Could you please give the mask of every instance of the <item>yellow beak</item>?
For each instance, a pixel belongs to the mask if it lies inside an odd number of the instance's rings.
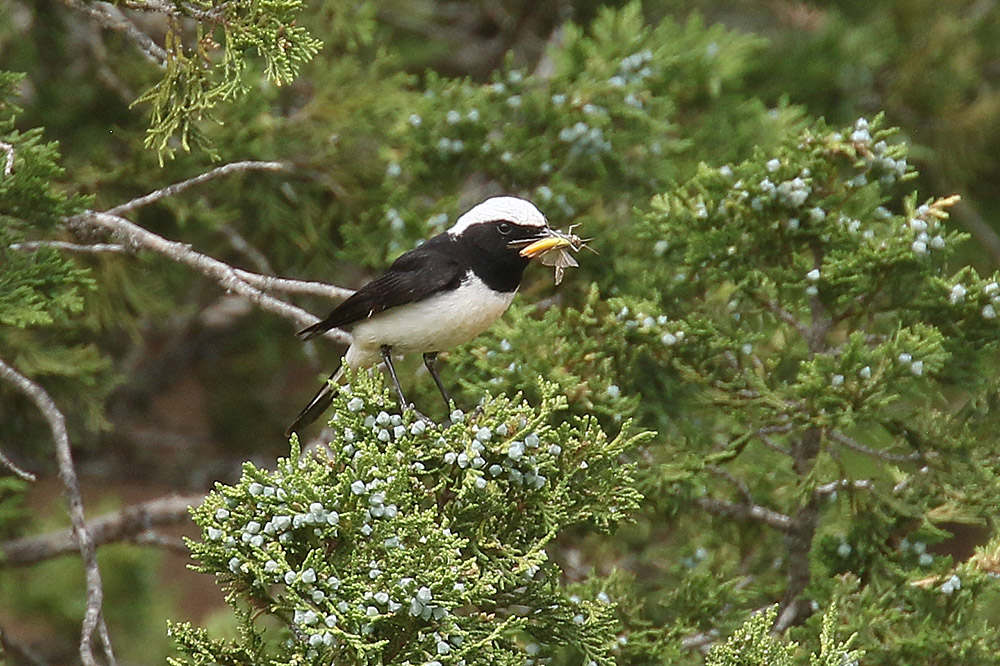
[[[528,258],[534,258],[551,250],[572,245],[571,241],[559,236],[550,236],[534,242],[520,250],[520,256]]]

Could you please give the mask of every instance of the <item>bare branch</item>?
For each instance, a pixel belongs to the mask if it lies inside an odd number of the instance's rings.
[[[210,10],[201,9],[189,3],[184,3],[179,6],[162,0],[127,0],[122,4],[127,8],[139,11],[162,13],[172,17],[182,17],[187,16],[201,21],[218,22],[224,20],[224,11],[220,6]]]
[[[16,658],[12,660],[15,663],[24,663],[33,666],[49,666],[49,663],[28,646],[13,638],[8,631],[0,627],[0,656],[2,656],[4,651]]]
[[[759,430],[755,433],[760,441],[764,442],[764,446],[783,455],[789,456],[793,454],[788,448],[779,444],[770,437],[772,433],[782,434],[787,433],[792,431],[792,423],[786,423],[781,425],[767,426]]]
[[[109,63],[109,56],[101,32],[101,26],[95,22],[91,22],[85,38],[90,50],[93,55],[97,78],[110,90],[117,94],[123,103],[127,105],[132,103],[136,96],[135,92],[117,75]]]
[[[352,290],[320,282],[289,279],[255,273],[237,268],[232,269],[240,278],[261,290],[319,296],[333,300],[342,300],[353,294]],[[127,253],[135,250],[125,245],[112,243],[78,244],[70,242],[53,240],[41,240],[10,244],[10,249],[17,251],[35,251],[46,246],[67,251],[83,253]]]
[[[754,504],[753,498],[748,486],[742,480],[737,478],[725,470],[715,465],[707,465],[706,470],[715,475],[725,480],[737,490],[742,498],[745,504],[749,506]]]
[[[320,296],[334,300],[343,300],[353,294],[352,290],[320,282],[299,280],[263,275],[235,268],[234,272],[243,280],[265,291],[272,291]]]
[[[143,32],[116,7],[112,3],[103,1],[86,2],[82,0],[63,0],[68,6],[88,15],[102,27],[123,33],[128,39],[134,43],[148,60],[161,68],[165,67],[168,57],[166,51],[153,41],[151,37]]]
[[[793,314],[776,301],[768,298],[763,295],[750,291],[751,297],[782,321],[791,326],[805,339],[809,339],[810,332],[805,323],[800,320]]]
[[[154,531],[147,531],[135,536],[130,540],[138,545],[145,545],[160,548],[181,555],[188,555],[189,551],[182,539],[167,536]]]
[[[40,241],[30,241],[10,244],[9,249],[17,251],[35,251],[44,247],[49,247],[73,252],[86,253],[120,253],[130,251],[125,246],[118,244],[101,243],[91,244],[81,244],[63,241],[53,240],[42,240]]]
[[[878,458],[892,462],[911,462],[923,460],[923,455],[919,452],[907,454],[897,454],[882,450],[869,447],[838,431],[829,431],[827,434],[830,439],[848,448],[872,457]]]
[[[21,479],[27,481],[33,482],[37,479],[35,475],[21,468],[12,461],[0,450],[0,466],[6,467],[8,469]]]
[[[184,522],[189,519],[189,507],[201,504],[204,499],[204,494],[184,496],[169,496],[126,507],[116,512],[95,518],[87,522],[86,526],[94,547],[122,541],[156,544],[161,543],[151,536],[153,528]],[[0,543],[0,553],[4,554],[0,562],[0,568],[10,568],[32,565],[42,561],[72,554],[77,549],[72,530],[59,530],[44,534],[25,537]]]
[[[5,151],[5,162],[3,171],[4,177],[9,177],[12,173],[15,153],[13,144],[0,141],[0,150]]]
[[[317,322],[319,318],[292,304],[264,292],[262,285],[275,286],[274,281],[282,282],[278,279],[262,276],[237,269],[217,259],[193,250],[186,244],[166,239],[126,219],[110,213],[88,211],[65,221],[68,225],[81,224],[105,229],[126,240],[128,244],[159,253],[177,262],[185,264],[213,279],[223,288],[239,295],[263,309],[291,320],[302,329]],[[343,343],[350,343],[350,335],[343,331],[334,328],[323,335],[329,339]],[[341,290],[340,295],[350,294],[348,290]]]
[[[93,634],[104,622],[102,610],[103,588],[94,546],[86,526],[82,499],[72,457],[72,453],[64,416],[47,392],[40,386],[0,359],[0,378],[12,385],[34,403],[47,421],[54,440],[60,478],[63,484],[68,502],[74,540],[81,554],[84,563],[87,592],[87,600],[79,648],[81,658],[85,666],[99,666],[93,654]],[[105,653],[112,666],[116,663],[108,640],[105,645]]]
[[[684,637],[681,641],[681,648],[687,650],[698,650],[703,652],[707,652],[714,642],[718,640],[718,630],[712,628],[712,630]]]
[[[698,497],[693,499],[697,506],[711,513],[722,516],[741,519],[749,519],[762,522],[780,531],[786,532],[792,527],[792,519],[786,515],[756,504],[739,504],[708,497]]]
[[[841,479],[818,486],[814,491],[817,496],[824,496],[829,495],[841,489],[874,490],[874,483],[870,480],[856,480],[852,481],[847,479]]]
[[[249,161],[234,162],[221,166],[189,179],[172,184],[143,196],[136,198],[107,210],[106,213],[112,215],[120,215],[124,213],[174,195],[194,186],[231,173],[259,170],[266,171],[290,171],[291,167],[283,162]]]
[[[243,255],[255,268],[260,274],[274,274],[275,272],[266,256],[257,248],[253,245],[231,225],[227,224],[223,224],[218,228],[233,249]]]

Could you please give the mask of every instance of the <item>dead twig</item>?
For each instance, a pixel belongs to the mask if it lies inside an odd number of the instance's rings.
[[[161,68],[165,67],[168,59],[167,52],[148,35],[141,30],[116,7],[112,3],[103,1],[87,2],[80,0],[63,0],[68,6],[87,15],[104,28],[120,32],[137,46],[147,60]]]
[[[105,211],[109,215],[119,215],[177,194],[189,188],[229,174],[248,171],[291,171],[291,166],[281,162],[273,162],[248,160],[226,164],[189,179],[166,186],[148,194],[131,200]]]
[[[32,648],[13,638],[7,631],[0,627],[0,656],[3,656],[4,651],[14,657],[14,663],[24,663],[33,666],[49,666],[48,662],[35,652]]]
[[[9,246],[10,250],[21,251],[35,251],[42,248],[49,247],[67,251],[83,253],[121,253],[130,251],[125,246],[118,244],[101,243],[91,244],[83,244],[54,240],[41,240],[39,241],[30,241],[14,243]]]
[[[839,490],[844,489],[866,490],[869,491],[874,490],[874,483],[870,480],[863,479],[859,480],[840,479],[835,481],[820,485],[814,491],[817,496],[828,496]]]
[[[6,467],[8,469],[17,476],[23,480],[32,482],[36,480],[36,478],[34,474],[27,471],[20,467],[12,461],[0,450],[0,466]]]
[[[99,666],[93,652],[93,633],[105,624],[102,611],[103,597],[103,588],[94,545],[87,528],[81,496],[64,415],[46,391],[0,358],[0,378],[7,382],[33,402],[48,423],[54,442],[60,477],[66,494],[72,526],[73,537],[84,563],[87,593],[86,608],[82,625],[79,652],[85,666]],[[106,628],[101,628],[101,634],[105,655],[111,666],[116,663],[110,641],[107,637]]]
[[[189,245],[164,238],[118,215],[93,211],[88,211],[67,220],[68,225],[82,224],[86,226],[101,228],[137,247],[157,252],[179,263],[185,264],[216,281],[223,289],[237,294],[265,310],[291,320],[301,329],[318,322],[319,318],[299,307],[266,293],[266,289],[278,290],[281,286],[292,287],[282,279],[260,275],[237,269],[226,263],[192,249]],[[332,329],[323,335],[336,342],[349,343],[351,338],[346,332],[336,329]],[[335,292],[343,298],[353,292],[326,285],[324,291]]]
[[[830,439],[845,447],[872,457],[877,458],[891,462],[913,462],[922,460],[923,456],[920,452],[916,452],[908,454],[897,454],[882,450],[869,447],[838,431],[830,431],[826,434]]]
[[[4,177],[9,177],[13,171],[13,165],[15,153],[13,144],[0,141],[0,150],[3,150],[5,154],[5,162],[3,170]]]
[[[792,526],[792,520],[789,516],[757,504],[749,503],[735,503],[708,497],[699,497],[694,499],[695,504],[700,508],[711,513],[722,516],[741,519],[749,519],[764,523],[782,532],[787,532]]]

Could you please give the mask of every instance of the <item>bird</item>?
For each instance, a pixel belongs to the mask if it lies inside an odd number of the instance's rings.
[[[424,363],[450,411],[452,402],[436,368],[437,353],[459,346],[484,332],[508,309],[520,285],[524,271],[532,259],[569,244],[565,236],[550,228],[544,215],[532,202],[513,196],[496,196],[482,201],[457,218],[453,226],[398,257],[383,274],[370,281],[331,311],[326,318],[298,332],[306,341],[335,328],[346,330],[352,338],[338,368],[285,432],[287,437],[315,421],[331,404],[346,368],[370,367],[382,360],[387,368],[403,411],[408,406],[393,365],[393,356],[422,353]]]

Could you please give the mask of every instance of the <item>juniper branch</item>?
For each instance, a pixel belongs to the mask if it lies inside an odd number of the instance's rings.
[[[707,465],[706,470],[715,475],[725,480],[737,490],[746,505],[751,506],[755,504],[751,493],[748,486],[742,480],[737,478],[725,470],[715,465]]]

